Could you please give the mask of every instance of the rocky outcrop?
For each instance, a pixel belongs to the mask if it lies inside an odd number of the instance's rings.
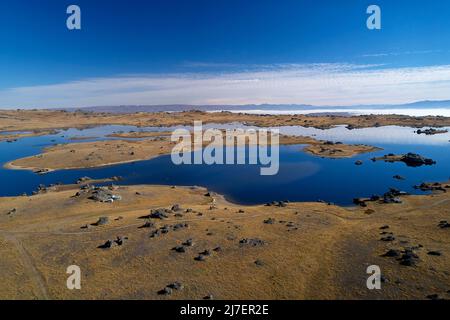
[[[438,129],[431,128],[427,129],[423,129],[425,130],[420,129],[415,132],[420,135],[420,134],[431,135],[441,134],[448,133],[448,130],[444,129]]]
[[[425,165],[433,165],[437,162],[433,160],[414,153],[408,153],[404,155],[398,155],[390,154],[379,157],[372,158],[371,160],[375,162],[377,161],[394,162],[403,162],[408,166],[413,167],[417,167]]]

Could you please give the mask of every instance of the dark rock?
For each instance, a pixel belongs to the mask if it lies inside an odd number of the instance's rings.
[[[356,163],[354,164],[359,166],[363,164],[364,163],[360,160],[358,160],[355,162]]]
[[[162,234],[161,229],[155,229],[157,230],[153,230],[150,234],[150,238],[152,238],[160,236]]]
[[[105,249],[107,249],[112,247],[116,245],[116,243],[115,242],[111,240],[107,240],[103,245],[98,246],[98,248]]]
[[[424,157],[414,153],[407,153],[407,154],[401,157],[401,161],[405,163],[409,166],[416,167],[424,165],[431,165],[436,164],[436,161]]]
[[[185,287],[179,282],[174,282],[170,284],[166,287],[173,289],[174,290],[181,290]]]
[[[425,130],[419,129],[415,132],[420,135],[421,134],[430,135],[434,135],[439,134],[448,133],[448,130],[444,129],[440,129],[440,130],[432,128],[428,128],[430,129],[423,129]]]
[[[379,228],[380,230],[384,230],[389,229],[389,226],[388,225],[384,225]]]
[[[430,255],[435,256],[440,256],[443,254],[439,251],[430,251],[426,254]]]
[[[442,184],[438,183],[421,183],[423,184],[413,186],[415,189],[419,189],[422,191],[438,191],[447,192],[447,190]]]
[[[211,251],[206,249],[205,251],[204,249],[204,251],[199,254],[205,256],[210,256],[211,255]]]
[[[406,248],[403,253],[399,260],[400,260],[400,264],[406,266],[415,266],[417,263],[419,259],[418,255],[410,248]]]
[[[213,297],[210,293],[208,296],[207,294],[204,298],[203,296],[203,300],[212,300],[213,298]]]
[[[115,246],[122,246],[128,238],[129,237],[123,237],[119,236],[115,239],[117,240],[108,240],[102,245],[98,246],[98,248],[107,249],[111,248]]]
[[[11,216],[15,215],[17,211],[17,210],[18,209],[14,208],[10,210],[9,210],[6,215]]]
[[[367,207],[366,200],[359,198],[354,198],[353,201],[354,204],[357,205],[361,206],[362,207]]]
[[[275,219],[271,218],[264,220],[264,223],[267,224],[274,224],[276,222]]]
[[[448,221],[442,220],[438,225],[439,227],[443,229],[446,228],[450,228],[450,223],[446,222]]]
[[[112,194],[111,192],[102,188],[96,188],[98,189],[94,190],[89,198],[90,199],[99,202],[108,202],[110,203],[115,201],[116,200],[121,200],[121,197],[117,195]]]
[[[168,218],[168,215],[165,209],[154,209],[156,210],[152,210],[149,216],[150,218],[155,219],[164,219]]]
[[[193,240],[191,239],[186,240],[183,244],[185,246],[193,246]]]
[[[158,294],[161,295],[171,295],[173,291],[172,290],[171,288],[167,287],[163,288],[162,290],[158,291]]]
[[[399,257],[401,253],[400,252],[399,250],[391,249],[386,252],[386,253],[381,256],[386,257]]]
[[[179,204],[176,204],[172,206],[171,210],[174,211],[178,211],[182,210]]]
[[[173,250],[179,253],[184,253],[186,252],[186,248],[183,246],[177,246],[172,249]]]
[[[107,217],[100,217],[97,222],[96,222],[92,225],[97,226],[105,225],[109,223],[109,218]]]
[[[254,262],[256,264],[254,265],[260,266],[264,266],[264,262],[258,259]]]
[[[242,246],[251,246],[253,247],[265,245],[265,241],[257,238],[246,238],[241,240],[240,239],[239,244]]]
[[[182,229],[187,228],[190,226],[186,223],[179,223],[177,224],[176,224],[172,227],[174,231],[175,231]]]
[[[395,240],[396,239],[393,235],[389,235],[385,237],[383,237],[380,239],[381,241],[390,242]]]
[[[118,236],[116,240],[115,239],[116,244],[120,246],[123,245],[126,241],[127,239],[128,241],[128,237],[122,237]]]
[[[207,258],[203,255],[201,254],[194,258],[196,261],[205,261],[206,259]]]
[[[144,223],[145,224],[139,227],[140,228],[151,228],[155,227],[155,224],[149,221],[148,221]]]
[[[85,176],[87,177],[82,177],[77,180],[76,183],[76,184],[80,184],[93,179],[90,179],[92,178]]]

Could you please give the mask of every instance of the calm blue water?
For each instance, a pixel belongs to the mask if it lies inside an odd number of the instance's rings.
[[[411,187],[424,181],[441,181],[448,180],[450,176],[450,134],[431,136],[419,136],[414,133],[414,129],[402,127],[391,127],[360,129],[350,131],[341,127],[325,130],[296,127],[283,127],[279,129],[283,133],[309,135],[319,138],[350,143],[365,143],[375,145],[384,149],[378,152],[362,155],[349,159],[323,159],[300,152],[303,146],[280,146],[280,170],[276,176],[260,176],[260,166],[250,165],[173,165],[169,156],[163,156],[152,160],[92,169],[55,171],[45,175],[38,175],[28,171],[0,169],[0,196],[18,195],[25,192],[29,194],[40,184],[65,183],[73,183],[82,176],[88,176],[96,179],[122,175],[124,179],[120,184],[198,185],[223,194],[230,200],[244,204],[258,204],[275,200],[308,201],[323,200],[343,205],[351,204],[353,198],[382,194],[391,186],[412,193],[421,193]],[[121,130],[125,131],[137,129],[129,126],[106,126],[83,130],[72,129],[49,136],[25,138],[13,143],[0,142],[0,162],[2,166],[6,162],[19,158],[36,154],[45,147],[57,143],[73,142],[69,137],[97,137],[79,142],[103,139],[106,134]],[[370,158],[388,153],[406,153],[415,152],[438,161],[436,165],[413,168],[400,163],[371,162]],[[403,181],[394,180],[393,176],[399,174],[407,179]],[[353,164],[357,160],[361,160],[365,163],[361,167]],[[167,130],[167,128],[159,128],[156,130]]]

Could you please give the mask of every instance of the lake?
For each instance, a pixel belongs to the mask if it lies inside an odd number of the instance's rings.
[[[201,186],[225,195],[228,200],[243,204],[259,204],[277,200],[302,201],[313,201],[322,200],[342,205],[350,205],[354,197],[368,197],[374,194],[384,194],[391,186],[413,194],[423,193],[412,187],[425,181],[448,181],[450,174],[450,133],[431,136],[417,135],[412,128],[395,126],[349,130],[341,126],[325,130],[300,127],[278,127],[283,134],[306,135],[320,139],[338,141],[346,143],[364,143],[383,148],[383,150],[358,156],[348,159],[325,159],[303,153],[301,145],[280,146],[280,170],[276,176],[261,176],[259,165],[173,165],[169,155],[149,160],[98,168],[54,171],[44,175],[38,175],[29,171],[4,169],[3,164],[14,159],[38,154],[43,148],[58,143],[77,143],[107,139],[106,135],[117,131],[144,130],[166,131],[174,128],[138,128],[131,126],[102,126],[80,130],[76,129],[62,130],[57,134],[37,137],[24,138],[12,143],[0,142],[0,196],[12,196],[24,193],[30,194],[39,184],[72,183],[84,175],[96,179],[121,176],[125,179],[118,184],[159,184],[170,185]],[[415,152],[437,161],[436,166],[408,167],[403,163],[371,162],[370,158],[390,153],[399,153]],[[203,127],[229,128],[237,124],[221,125],[210,125]],[[406,180],[394,180],[393,175],[402,175]],[[363,160],[363,165],[355,166],[355,160]],[[70,140],[74,138],[86,138],[82,140]]]

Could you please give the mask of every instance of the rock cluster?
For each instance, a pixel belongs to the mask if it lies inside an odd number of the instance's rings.
[[[99,246],[98,248],[104,249],[108,249],[117,246],[122,246],[128,238],[129,237],[123,237],[119,236],[114,240],[107,240],[104,244]]]
[[[444,129],[440,129],[440,130],[432,128],[428,128],[430,129],[423,129],[425,130],[420,129],[415,132],[420,135],[420,134],[431,135],[439,134],[448,133],[448,130]]]

